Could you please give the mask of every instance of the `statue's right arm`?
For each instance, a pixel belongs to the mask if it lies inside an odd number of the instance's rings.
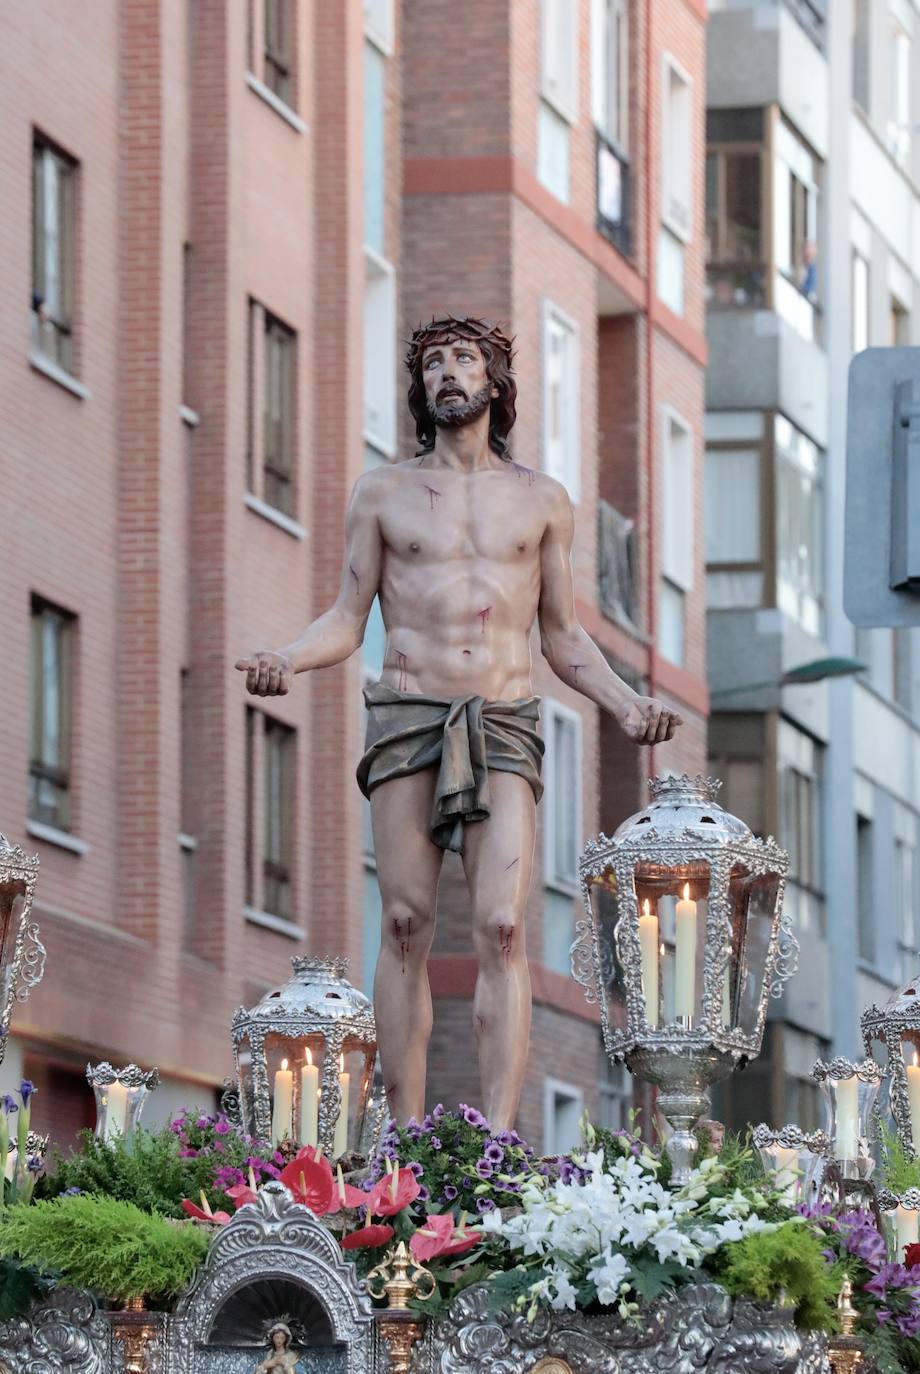
[[[236,662],[236,669],[246,672],[246,690],[257,695],[282,695],[291,689],[294,673],[334,665],[348,658],[362,643],[366,624],[380,581],[383,547],[378,514],[379,473],[371,472],[360,477],[352,493],[346,517],[346,547],[338,595],[332,607],[310,624],[296,640],[278,650],[261,650]]]

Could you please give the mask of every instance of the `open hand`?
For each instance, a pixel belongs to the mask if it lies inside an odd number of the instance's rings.
[[[636,696],[618,715],[618,721],[626,736],[638,744],[653,745],[668,741],[673,737],[677,727],[683,723],[682,717],[660,700],[650,697]]]
[[[236,669],[246,673],[246,688],[249,693],[261,696],[280,695],[288,694],[293,684],[294,672],[293,662],[284,654],[274,651],[258,651],[250,657],[239,659],[235,665]]]

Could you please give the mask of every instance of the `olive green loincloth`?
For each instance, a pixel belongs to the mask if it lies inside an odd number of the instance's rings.
[[[542,795],[541,766],[545,746],[538,732],[539,698],[535,696],[508,701],[488,701],[477,694],[448,700],[398,691],[380,682],[367,687],[364,692],[368,715],[365,752],[357,768],[358,784],[366,797],[380,784],[438,766],[430,828],[432,841],[444,849],[462,853],[465,824],[489,818],[490,810],[489,769],[520,774],[531,787],[537,803]]]

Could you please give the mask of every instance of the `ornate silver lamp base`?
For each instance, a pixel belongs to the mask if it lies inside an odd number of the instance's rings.
[[[699,1143],[694,1128],[710,1109],[710,1085],[731,1073],[735,1063],[731,1056],[714,1049],[707,1051],[675,1050],[642,1047],[628,1056],[628,1064],[637,1076],[658,1086],[659,1094],[657,1104],[671,1131],[664,1145],[672,1165],[672,1186],[681,1187],[689,1180]]]

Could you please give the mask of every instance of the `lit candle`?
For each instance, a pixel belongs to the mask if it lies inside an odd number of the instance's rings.
[[[722,1023],[727,1027],[731,1027],[731,969],[730,964],[726,968],[723,975],[722,1000]]]
[[[301,1069],[300,1102],[300,1143],[304,1146],[316,1146],[318,1142],[318,1109],[319,1071],[317,1066],[313,1064],[311,1051],[306,1048],[307,1062]]]
[[[916,1210],[907,1208],[899,1204],[895,1212],[896,1254],[895,1259],[897,1263],[904,1263],[904,1250],[907,1245],[917,1244],[920,1239],[920,1213]]]
[[[920,1066],[916,1061],[917,1055],[916,1048],[912,1050],[914,1062],[907,1065],[906,1069],[907,1081],[907,1090],[909,1102],[912,1139],[915,1152],[920,1153]]]
[[[105,1140],[114,1140],[125,1135],[126,1130],[128,1099],[128,1088],[117,1080],[106,1086],[107,1110],[104,1136]]]
[[[697,903],[689,898],[689,884],[685,884],[683,900],[678,901],[675,911],[676,933],[676,968],[675,1013],[677,1017],[692,1018],[695,1010],[697,938]]]
[[[659,1023],[659,971],[658,960],[659,926],[657,913],[651,913],[648,898],[643,902],[643,913],[639,918],[639,935],[641,955],[641,969],[642,985],[645,998],[646,1017],[649,1027],[657,1027]]]
[[[339,1112],[335,1127],[333,1149],[333,1157],[337,1159],[344,1154],[347,1148],[349,1092],[350,1075],[344,1071],[344,1056],[340,1056],[340,1066],[339,1083],[341,1095],[341,1100]]]
[[[292,1136],[292,1116],[293,1072],[288,1069],[288,1062],[286,1058],[282,1060],[281,1069],[275,1072],[274,1081],[272,1131],[272,1141],[276,1145]]]
[[[858,1085],[856,1075],[838,1081],[836,1088],[836,1117],[834,1146],[836,1157],[843,1160],[856,1159],[858,1149]]]

